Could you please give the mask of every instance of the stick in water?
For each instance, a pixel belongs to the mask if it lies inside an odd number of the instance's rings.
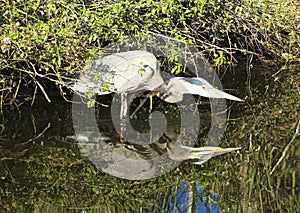
[[[132,119],[139,109],[144,105],[148,98],[150,98],[150,111],[152,111],[152,97],[158,94],[158,92],[156,91],[149,93],[140,104],[134,111],[130,116],[131,120]]]

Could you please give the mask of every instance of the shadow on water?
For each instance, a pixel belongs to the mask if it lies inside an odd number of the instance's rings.
[[[35,104],[30,107],[30,101],[20,102],[19,106],[3,106],[0,141],[0,208],[9,211],[19,209],[46,212],[86,211],[101,210],[105,212],[139,212],[143,211],[166,212],[166,207],[170,210],[181,201],[175,200],[181,196],[190,203],[191,212],[205,212],[204,209],[197,210],[198,206],[205,206],[207,212],[231,212],[282,211],[295,212],[300,208],[299,197],[299,136],[296,130],[299,119],[299,80],[299,68],[287,69],[277,73],[278,68],[258,65],[247,73],[243,64],[232,73],[228,72],[222,80],[224,88],[238,88],[229,92],[245,99],[244,103],[234,103],[229,105],[227,129],[221,147],[243,147],[240,152],[217,157],[200,166],[184,162],[161,176],[147,180],[132,180],[120,179],[98,169],[96,164],[91,163],[87,153],[83,153],[81,145],[74,141],[74,131],[72,119],[72,105],[59,96],[57,88],[50,85],[49,90],[50,103],[46,102],[42,94],[36,96]],[[157,110],[164,112],[167,120],[167,128],[165,134],[161,137],[157,148],[163,157],[166,152],[165,147],[160,146],[165,141],[177,139],[181,129],[178,109],[175,105],[165,104],[155,100]],[[104,141],[115,147],[120,138],[113,125],[109,107],[98,106],[96,113],[101,119],[97,120]],[[203,145],[203,140],[209,129],[210,122],[208,101],[201,98],[200,111],[200,128],[198,145]],[[148,115],[145,107],[139,112],[138,119],[132,119],[133,128],[145,133],[150,129]],[[125,151],[137,149],[143,153],[139,157],[149,164],[149,151],[143,147],[133,147],[125,142]],[[108,95],[98,100],[103,104],[110,105],[112,96]],[[194,199],[186,199],[182,190]],[[81,140],[93,137],[88,135],[82,135]],[[160,164],[162,170],[168,165]]]

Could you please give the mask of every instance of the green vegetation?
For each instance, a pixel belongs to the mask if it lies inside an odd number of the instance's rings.
[[[14,90],[17,94],[19,85],[25,79],[30,79],[41,89],[37,82],[37,77],[53,80],[60,76],[62,72],[82,70],[86,61],[99,49],[114,41],[118,40],[130,35],[144,34],[150,31],[158,32],[196,45],[207,53],[217,66],[229,63],[237,63],[237,57],[246,54],[253,54],[262,58],[289,61],[299,60],[300,40],[300,16],[299,11],[300,5],[298,1],[267,0],[263,1],[195,0],[191,1],[179,0],[156,1],[152,0],[134,1],[130,0],[104,1],[81,1],[71,0],[37,1],[29,0],[5,1],[1,0],[0,19],[1,28],[0,37],[0,66],[2,91]],[[173,74],[181,71],[180,64],[172,69]],[[10,81],[8,76],[13,76],[14,80]],[[22,81],[18,81],[21,77]]]
[[[128,0],[108,0],[96,1],[56,0],[48,1],[18,0],[12,1],[0,0],[0,113],[1,117],[0,130],[0,209],[9,212],[27,209],[38,211],[49,208],[54,213],[60,204],[65,211],[91,211],[102,209],[107,212],[117,212],[121,209],[137,211],[153,202],[152,195],[156,192],[167,192],[172,185],[185,181],[202,183],[203,188],[219,195],[220,212],[297,212],[300,208],[299,162],[300,150],[299,130],[300,82],[299,68],[300,38],[300,1],[285,0],[191,0],[167,0],[163,1],[145,0],[138,1]],[[102,173],[89,162],[81,157],[79,151],[70,147],[58,146],[56,136],[64,136],[72,133],[71,111],[70,106],[63,98],[59,99],[54,83],[63,72],[82,70],[91,57],[102,47],[130,35],[145,34],[149,31],[156,32],[179,39],[198,46],[216,67],[230,66],[236,71],[231,73],[227,72],[222,79],[225,88],[240,88],[232,93],[245,99],[244,103],[235,103],[230,108],[230,118],[222,147],[242,147],[240,152],[218,157],[202,166],[195,166],[185,163],[173,171],[161,177],[145,181],[135,181],[121,180]],[[183,70],[183,66],[176,62],[176,54],[170,61],[170,73],[178,74]],[[253,64],[253,57],[268,63],[263,65]],[[246,72],[244,64],[238,65],[244,58],[248,59]],[[91,99],[88,103],[92,107],[95,101]],[[51,104],[45,101],[45,97],[52,100]],[[238,82],[233,81],[235,74]]]

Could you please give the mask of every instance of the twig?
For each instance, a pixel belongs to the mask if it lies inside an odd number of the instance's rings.
[[[275,71],[277,72],[273,74],[272,77],[274,77],[279,73],[287,67],[284,66],[282,67],[277,71]]]
[[[52,123],[48,123],[48,124],[42,132],[40,133],[35,137],[30,139],[26,142],[25,143],[25,144],[34,140],[38,139],[39,138],[50,128],[51,124]]]
[[[0,92],[7,90],[10,90],[10,92],[12,88],[10,87],[5,87],[1,89],[0,88]]]
[[[20,88],[22,78],[22,74],[20,72],[20,77],[15,93],[13,99],[14,101],[16,99],[18,92]]]
[[[33,106],[35,99],[37,91],[37,87],[35,86],[33,97],[32,99],[31,106]]]
[[[274,172],[276,168],[284,158],[290,146],[293,142],[299,133],[300,125],[300,120],[299,120],[296,127],[295,133],[292,138],[291,140],[285,148],[282,154],[282,155],[275,165],[270,173],[270,175]]]
[[[39,87],[40,89],[43,93],[45,97],[48,102],[52,102],[51,101],[48,96],[41,84],[37,81],[36,80],[33,76],[32,76],[35,81]]]
[[[38,82],[34,76],[38,73],[35,68],[33,64],[30,62],[29,63],[33,69],[34,71],[34,75],[30,74],[29,74],[37,85],[38,85],[40,89],[43,93],[45,97],[48,102],[52,102],[51,101],[48,96],[41,84]]]

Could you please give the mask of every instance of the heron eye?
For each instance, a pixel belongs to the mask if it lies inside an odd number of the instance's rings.
[[[204,86],[203,84],[202,87],[205,91],[206,87],[205,84]]]

